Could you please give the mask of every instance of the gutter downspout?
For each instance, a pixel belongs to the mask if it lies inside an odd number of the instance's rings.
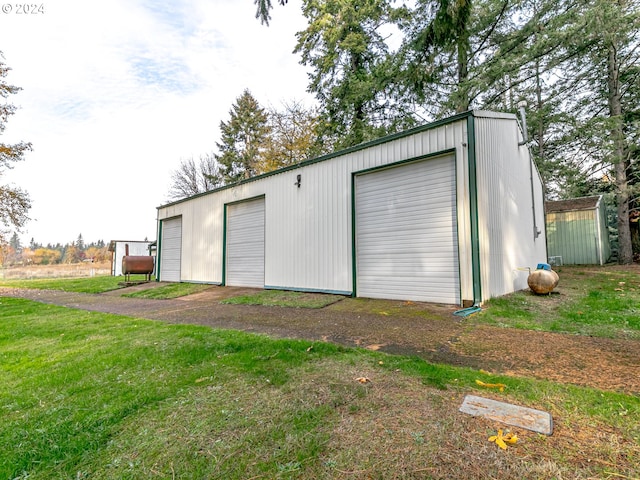
[[[534,242],[542,233],[537,226],[535,200],[535,194],[533,182],[533,159],[531,154],[529,159],[530,175],[530,183],[532,204],[533,222],[533,234]],[[517,144],[520,146],[527,146],[527,150],[529,150],[527,144],[529,140],[528,135],[525,109],[527,105],[526,101],[520,101],[518,105],[520,116],[523,140]]]

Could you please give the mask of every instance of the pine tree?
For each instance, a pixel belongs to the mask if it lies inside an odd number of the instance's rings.
[[[75,246],[81,251],[85,250],[86,247],[84,242],[82,234],[80,233],[77,238],[76,243],[75,241]]]
[[[271,0],[254,0],[254,3],[257,7],[255,17],[260,20],[262,24],[269,25],[269,21],[271,20],[270,11],[273,8]],[[288,0],[278,0],[279,5],[285,5]]]
[[[20,253],[22,250],[22,246],[19,238],[16,232],[14,232],[9,242],[9,246],[17,253]]]
[[[309,22],[307,29],[297,34],[298,42],[294,51],[302,55],[301,63],[312,68],[308,90],[316,96],[320,106],[320,115],[317,129],[320,141],[338,148],[351,146],[413,125],[413,117],[406,115],[404,105],[389,94],[389,79],[392,74],[389,59],[389,49],[381,29],[397,12],[391,8],[389,0],[360,0],[349,2],[338,0],[314,1],[308,0],[303,3],[303,13]]]
[[[576,54],[562,66],[573,88],[564,106],[575,120],[570,125],[570,134],[567,138],[567,148],[575,151],[576,163],[587,177],[612,179],[618,212],[618,262],[624,265],[633,262],[633,250],[630,222],[630,205],[640,197],[634,174],[637,170],[637,158],[633,141],[638,138],[640,129],[635,119],[638,109],[637,92],[640,88],[640,38],[640,2],[636,0],[589,0],[576,5],[573,29],[575,33],[567,47]]]
[[[237,98],[230,111],[230,118],[228,122],[221,121],[220,125],[221,135],[221,142],[216,144],[220,152],[214,156],[220,165],[225,183],[231,183],[257,175],[263,171],[265,143],[270,133],[267,114],[247,89]]]

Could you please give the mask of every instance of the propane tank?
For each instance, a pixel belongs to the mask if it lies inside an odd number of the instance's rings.
[[[551,269],[550,265],[545,263],[540,263],[535,271],[531,272],[527,280],[530,289],[535,293],[540,295],[545,294],[549,294],[559,284],[559,277],[557,273]]]

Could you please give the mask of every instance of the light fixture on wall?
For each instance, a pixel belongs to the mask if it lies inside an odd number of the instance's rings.
[[[297,174],[296,180],[297,181],[293,184],[296,185],[299,189],[301,185],[301,174]]]

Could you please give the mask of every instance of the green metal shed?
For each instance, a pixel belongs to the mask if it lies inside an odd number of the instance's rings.
[[[545,210],[549,263],[557,265],[567,264],[572,265],[597,264],[602,265],[607,262],[611,254],[610,244],[605,212],[605,206],[602,195],[555,201],[545,202]]]

